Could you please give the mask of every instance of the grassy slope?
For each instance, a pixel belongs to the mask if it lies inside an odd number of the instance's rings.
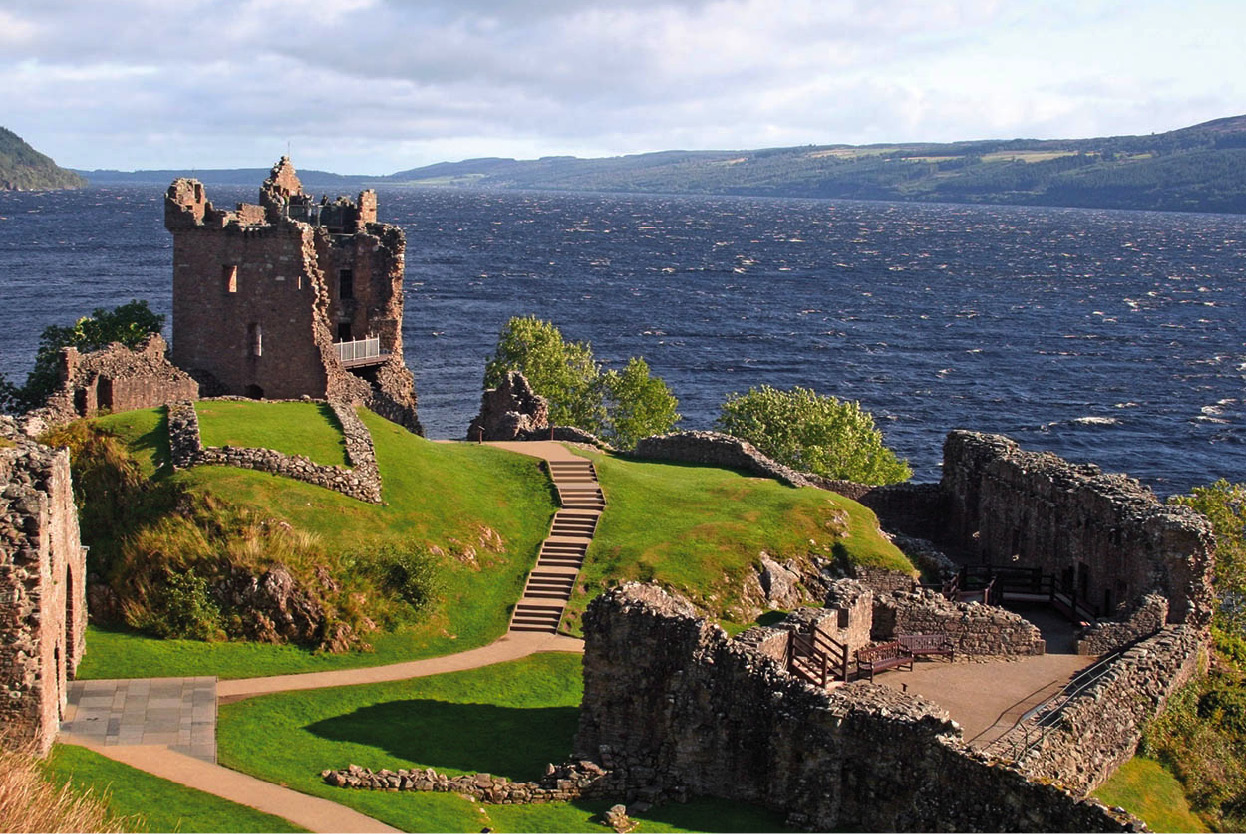
[[[321,488],[252,471],[219,467],[202,467],[175,474],[196,491],[209,491],[318,535],[329,553],[356,552],[384,539],[414,539],[439,546],[452,554],[471,547],[477,551],[475,559],[446,557],[444,571],[445,599],[428,620],[394,634],[370,635],[375,653],[316,656],[299,648],[238,643],[203,644],[190,641],[163,641],[129,633],[92,629],[79,678],[214,674],[224,678],[375,665],[438,655],[486,644],[505,632],[509,610],[518,597],[555,507],[549,482],[534,459],[486,447],[432,443],[366,411],[361,415],[372,432],[384,484],[384,507],[368,505]],[[168,453],[161,412],[155,410],[122,414],[100,420],[101,424],[123,434],[150,472],[160,471]],[[498,554],[480,546],[479,539],[484,527],[496,531],[506,543],[506,551]]]
[[[148,831],[211,832],[297,832],[306,830],[285,820],[195,789],[164,780],[110,759],[84,748],[68,745],[57,745],[43,767],[57,785],[69,783],[77,790],[89,788],[94,796],[105,797],[110,813],[131,818],[141,817]]]
[[[579,618],[590,599],[615,581],[651,578],[673,587],[709,609],[722,614],[737,600],[751,566],[757,565],[763,550],[779,561],[813,554],[828,558],[841,555],[852,562],[912,572],[912,563],[877,531],[877,519],[869,509],[825,490],[789,488],[769,479],[751,478],[729,470],[687,465],[629,461],[601,454],[585,453],[594,461],[607,503],[565,623],[578,630]],[[835,535],[835,519],[846,512],[850,522],[847,536]]]
[[[228,446],[251,448],[267,448],[290,455],[302,454],[318,464],[349,467],[340,427],[331,408],[323,403],[284,402],[266,403],[247,401],[204,401],[196,404],[202,442],[207,446]]]
[[[221,763],[258,777],[345,804],[407,831],[477,831],[486,826],[499,831],[607,831],[595,818],[609,803],[568,803],[526,806],[489,806],[451,794],[354,791],[325,785],[319,771],[353,764],[374,768],[434,767],[451,775],[481,771],[520,780],[539,778],[546,763],[564,761],[570,752],[582,691],[579,656],[553,653],[475,670],[391,683],[272,695],[222,706],[217,744]],[[704,800],[689,808],[658,808],[645,815],[642,831],[715,830],[778,830],[779,820],[753,807],[731,802]]]
[[[1191,811],[1180,783],[1156,761],[1136,756],[1116,771],[1110,779],[1094,791],[1094,795],[1107,804],[1124,808],[1145,821],[1151,830],[1157,832],[1204,832],[1208,830],[1203,820]]]

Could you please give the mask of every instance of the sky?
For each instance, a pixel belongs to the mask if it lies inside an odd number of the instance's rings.
[[[745,149],[780,146],[1005,138],[1070,138],[1159,132],[1246,112],[1246,2],[1236,0],[482,0],[0,0],[0,123],[67,168],[120,170],[267,167],[288,151],[299,168],[374,175],[474,157],[609,156],[673,149]]]

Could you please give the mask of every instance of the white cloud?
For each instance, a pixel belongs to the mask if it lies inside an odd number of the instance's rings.
[[[997,136],[1069,136],[1158,130],[1234,113],[1243,96],[1236,37],[1246,20],[1232,0],[1189,0],[1178,8],[1156,0],[1052,0],[1037,6],[990,0],[790,0],[530,0],[338,0],[323,5],[297,0],[118,0],[111,3],[19,0],[0,13],[0,71],[20,82],[0,88],[0,107],[8,126],[63,163],[77,167],[206,167],[267,164],[292,141],[300,166],[381,174],[430,162],[483,155],[600,154],[676,148],[743,148],[779,144],[943,140]]]

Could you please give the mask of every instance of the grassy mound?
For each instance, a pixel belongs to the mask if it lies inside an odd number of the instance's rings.
[[[270,403],[247,401],[214,400],[197,402],[195,406],[199,419],[201,440],[205,446],[229,446],[249,448],[267,448],[289,455],[300,454],[319,464],[345,467],[349,465],[340,426],[331,408],[325,403],[279,402]]]
[[[344,804],[406,831],[478,831],[485,827],[498,831],[609,831],[599,820],[609,803],[566,803],[500,806],[482,804],[455,794],[348,790],[324,784],[319,771],[355,764],[380,770],[431,766],[444,773],[487,772],[516,780],[538,779],[547,763],[564,761],[570,752],[582,691],[579,656],[550,653],[475,670],[382,684],[276,694],[221,706],[217,747],[222,764],[263,779]],[[639,831],[781,831],[780,820],[752,806],[726,801],[702,800],[687,806],[661,807],[633,817],[643,821]]]
[[[776,561],[826,559],[845,567],[858,564],[911,572],[915,569],[904,554],[879,533],[875,515],[867,508],[831,492],[811,488],[793,489],[768,479],[749,477],[730,470],[690,465],[631,461],[607,455],[584,452],[595,464],[607,503],[564,623],[576,631],[587,602],[614,583],[631,580],[656,581],[675,589],[712,614],[734,623],[753,619],[740,599],[750,572],[758,567],[763,551]]]
[[[1095,796],[1109,805],[1122,807],[1145,821],[1152,832],[1206,832],[1208,828],[1201,818],[1191,811],[1180,782],[1157,762],[1136,756],[1118,769],[1109,780],[1093,792]]]
[[[52,783],[68,785],[75,791],[89,789],[92,796],[99,797],[111,815],[123,818],[126,831],[229,832],[297,832],[306,830],[285,820],[198,790],[165,780],[112,760],[82,747],[57,745],[43,767]],[[61,830],[101,830],[97,828],[62,828]]]
[[[337,589],[324,593],[336,616],[355,625],[374,620],[385,628],[366,636],[378,652],[333,658],[286,646],[179,641],[187,650],[124,631],[94,629],[80,676],[155,675],[215,674],[233,677],[377,664],[442,654],[486,644],[505,632],[509,608],[517,599],[554,510],[552,487],[534,459],[482,446],[432,443],[366,411],[361,416],[372,432],[384,486],[384,506],[369,505],[314,486],[248,470],[204,466],[177,473],[169,472],[166,424],[162,408],[111,416],[95,421],[98,429],[115,433],[123,444],[104,438],[93,460],[75,456],[77,471],[94,466],[97,472],[74,473],[84,490],[83,539],[92,546],[93,569],[127,592],[158,583],[159,571],[193,569],[202,576],[220,575],[222,564],[242,565],[256,573],[279,561],[303,586],[317,589],[328,575]],[[378,578],[376,558],[394,546],[419,548],[435,561],[439,587],[438,601],[415,622],[400,617],[402,605]],[[272,431],[287,436],[286,451],[308,454],[281,425],[326,427],[325,416],[311,404],[245,403],[245,414],[291,404],[269,428],[239,430],[246,443],[265,442]],[[129,499],[109,502],[100,496],[124,494]]]

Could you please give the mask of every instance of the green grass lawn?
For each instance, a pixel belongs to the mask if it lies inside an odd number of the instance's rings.
[[[812,488],[794,489],[769,479],[749,477],[730,470],[690,465],[631,461],[603,454],[583,453],[594,462],[607,502],[564,624],[578,631],[580,617],[589,600],[615,582],[653,579],[671,586],[718,616],[729,618],[728,609],[737,601],[751,566],[758,566],[763,550],[777,561],[818,555],[848,562],[913,572],[910,560],[878,532],[876,518],[870,509],[830,492]],[[847,519],[847,533],[840,536],[838,519]]]
[[[201,440],[205,446],[230,446],[248,448],[267,448],[289,455],[302,455],[319,464],[349,467],[342,430],[333,411],[326,403],[305,402],[272,402],[217,400],[197,402],[195,406],[199,419]]]
[[[129,829],[162,832],[300,832],[306,830],[285,820],[201,791],[156,777],[81,747],[58,744],[44,764],[45,771],[53,782],[59,785],[70,783],[75,790],[90,789],[95,797],[104,797],[110,812],[139,824]]]
[[[360,414],[372,433],[383,480],[383,506],[370,505],[315,486],[254,471],[224,467],[200,467],[167,475],[167,441],[159,443],[165,422],[161,409],[106,417],[100,424],[121,433],[148,473],[181,480],[193,492],[212,493],[267,518],[285,521],[318,537],[332,573],[350,574],[352,556],[384,541],[419,541],[445,550],[441,574],[444,590],[440,604],[420,623],[391,634],[373,633],[367,637],[376,652],[321,657],[296,647],[229,642],[161,641],[122,631],[92,630],[79,677],[217,675],[223,677],[242,677],[383,664],[450,653],[487,644],[505,632],[511,607],[519,597],[555,508],[554,491],[536,459],[484,446],[429,442],[367,411]],[[505,544],[501,549],[481,543],[496,536]],[[289,567],[309,571],[313,566],[294,563]]]
[[[547,763],[563,762],[570,754],[582,691],[579,656],[551,653],[480,669],[390,683],[277,694],[221,706],[217,746],[221,763],[254,776],[347,805],[407,831],[477,831],[486,826],[498,831],[607,831],[598,818],[610,802],[499,806],[485,805],[453,794],[361,791],[327,786],[318,775],[322,770],[357,765],[373,768],[433,767],[444,773],[486,772],[516,780],[538,779]],[[643,821],[642,831],[780,831],[779,818],[751,806],[719,800],[702,800],[688,806],[658,808],[637,817]]]
[[[1109,805],[1122,807],[1145,821],[1151,830],[1157,832],[1205,832],[1209,830],[1201,818],[1191,811],[1180,783],[1156,761],[1136,756],[1118,769],[1110,779],[1093,792],[1097,798]]]

